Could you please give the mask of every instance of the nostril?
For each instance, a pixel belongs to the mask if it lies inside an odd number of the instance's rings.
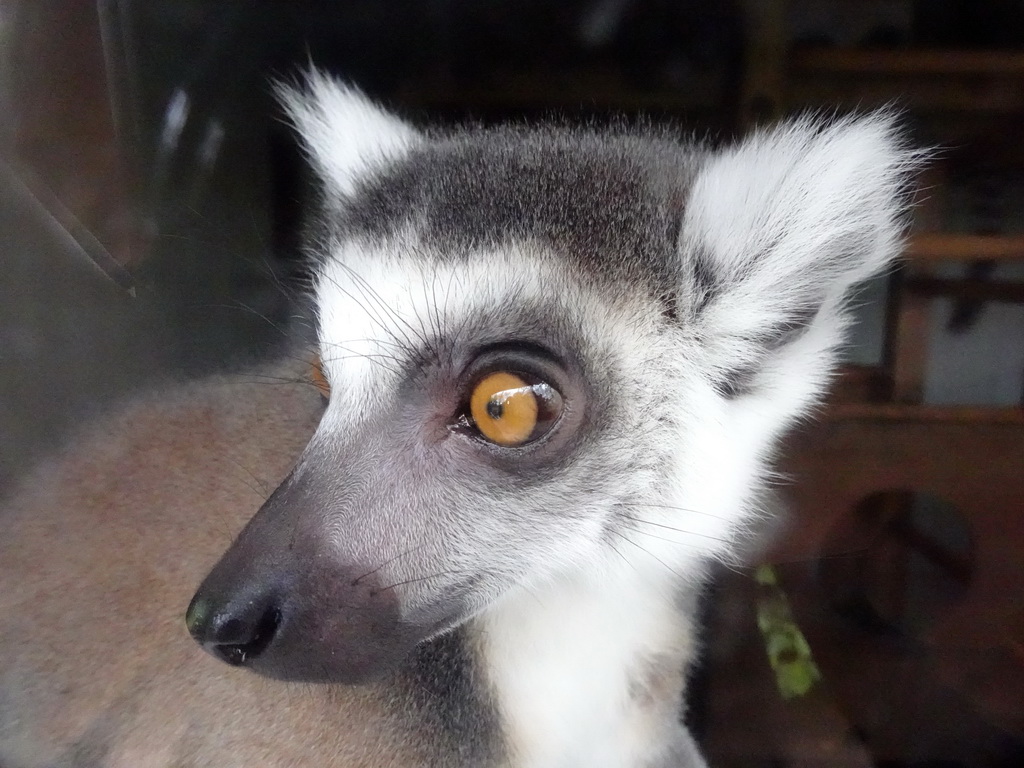
[[[208,600],[196,596],[189,607],[186,616],[186,625],[193,638],[209,653],[231,665],[238,666],[251,662],[265,652],[272,642],[282,620],[281,610],[276,606],[251,602],[241,607],[230,605],[217,609]]]
[[[201,643],[206,651],[233,666],[241,666],[258,658],[271,644],[281,621],[281,612],[275,608],[269,608],[254,625],[242,619],[229,618],[212,637]]]

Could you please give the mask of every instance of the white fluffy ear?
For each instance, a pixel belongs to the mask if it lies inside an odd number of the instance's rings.
[[[743,389],[769,361],[770,357],[817,325],[823,350],[819,378],[823,378],[831,364],[830,349],[841,339],[843,297],[853,285],[886,267],[900,250],[908,175],[921,157],[900,141],[892,114],[878,113],[870,116],[822,122],[807,117],[755,135],[735,147],[712,156],[695,178],[685,212],[680,245],[697,326],[710,351],[709,360],[725,393]]]
[[[296,128],[313,164],[322,177],[329,191],[342,197],[350,195],[361,178],[387,161],[401,156],[415,144],[419,137],[415,129],[376,105],[356,89],[313,69],[298,88],[280,83],[277,87],[278,97]]]

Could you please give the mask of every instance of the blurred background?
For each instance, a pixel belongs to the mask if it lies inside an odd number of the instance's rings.
[[[693,687],[689,716],[715,766],[1024,766],[1024,117],[1024,3],[1019,0],[352,0],[0,0],[0,492],[80,421],[141,386],[255,361],[280,349],[295,309],[288,286],[302,268],[295,246],[305,188],[299,155],[271,98],[270,79],[291,76],[309,60],[349,79],[408,118],[430,122],[520,120],[551,115],[600,123],[613,115],[673,122],[682,134],[726,140],[760,123],[808,108],[830,111],[898,104],[918,144],[941,148],[922,178],[914,229],[900,270],[867,286],[857,300],[859,322],[843,373],[819,420],[788,440],[783,467],[798,483],[780,494],[786,531],[713,579],[706,602],[706,650]]]

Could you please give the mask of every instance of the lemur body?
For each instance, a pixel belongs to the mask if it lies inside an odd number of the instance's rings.
[[[332,393],[322,417],[314,395],[254,376],[212,382],[137,403],[28,482],[5,509],[0,561],[0,766],[466,766],[638,768],[704,764],[680,718],[686,669],[693,652],[692,604],[708,559],[727,557],[754,517],[777,439],[822,394],[845,326],[844,299],[851,286],[886,266],[898,248],[904,183],[915,155],[902,147],[886,114],[825,123],[802,120],[757,134],[732,148],[712,150],[647,133],[511,128],[436,134],[418,132],[327,77],[312,75],[302,88],[284,90],[283,99],[320,179],[322,209],[309,229],[319,354]],[[256,506],[247,473],[278,486],[204,580],[188,610],[188,630],[213,656],[256,671],[232,669],[200,654],[177,622],[193,587]]]

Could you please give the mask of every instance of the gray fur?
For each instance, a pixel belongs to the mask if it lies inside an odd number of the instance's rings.
[[[451,258],[470,257],[474,249],[534,240],[547,245],[554,257],[571,260],[581,271],[608,284],[641,282],[658,294],[672,293],[677,273],[677,238],[689,183],[702,156],[678,141],[656,133],[599,132],[575,128],[504,127],[446,135],[433,139],[392,163],[381,173],[363,181],[341,212],[327,211],[344,236],[387,236],[412,222],[421,234],[424,244]]]

